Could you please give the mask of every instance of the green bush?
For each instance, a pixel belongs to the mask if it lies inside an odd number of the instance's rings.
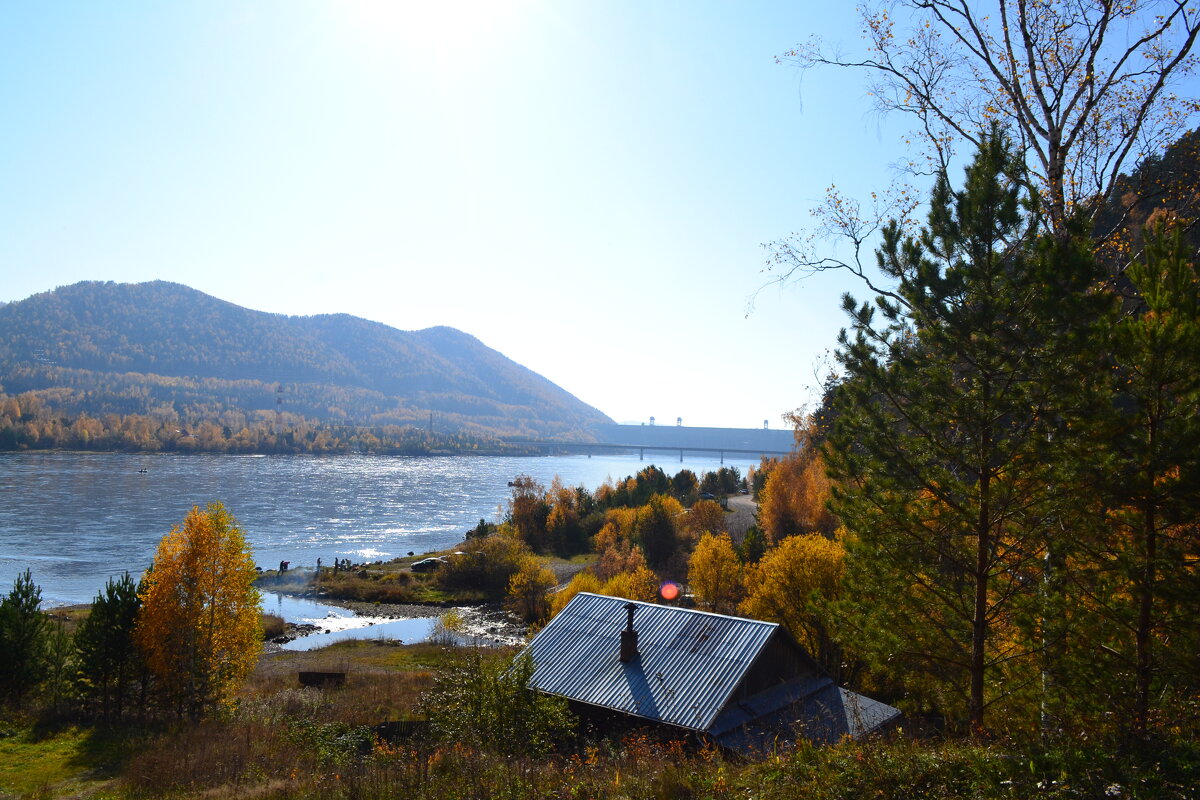
[[[537,755],[550,752],[570,737],[576,726],[564,700],[546,696],[526,688],[535,666],[527,656],[511,660],[479,648],[468,652],[455,663],[436,674],[434,686],[421,700],[418,711],[429,718],[434,738],[444,743],[461,744],[480,751],[510,755]]]

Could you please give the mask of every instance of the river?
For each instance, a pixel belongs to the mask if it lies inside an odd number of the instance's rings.
[[[295,568],[346,557],[360,563],[449,548],[482,518],[496,522],[510,497],[509,480],[524,473],[548,485],[557,474],[566,485],[595,488],[607,478],[621,479],[654,462],[671,475],[685,467],[699,474],[722,466],[716,458],[679,458],[678,452],[641,459],[634,455],[528,457],[268,456],[29,452],[0,454],[0,593],[6,593],[19,572],[29,567],[47,606],[90,602],[108,578],[127,570],[137,576],[149,565],[159,539],[194,506],[220,500],[235,515],[246,534],[258,565],[271,569],[287,559]],[[756,461],[725,458],[725,464],[745,472]]]

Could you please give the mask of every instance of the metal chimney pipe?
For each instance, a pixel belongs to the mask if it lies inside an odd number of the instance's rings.
[[[621,631],[620,658],[621,662],[629,663],[639,656],[637,645],[638,635],[633,626],[633,617],[636,606],[633,602],[629,602],[624,607],[628,615],[626,628]]]

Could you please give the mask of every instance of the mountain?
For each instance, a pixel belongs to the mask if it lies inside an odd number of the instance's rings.
[[[0,306],[0,384],[9,396],[33,390],[74,413],[150,413],[167,408],[187,419],[215,418],[228,411],[273,413],[278,405],[285,413],[322,421],[360,425],[400,424],[433,425],[439,430],[502,436],[587,438],[590,425],[612,421],[545,378],[516,363],[467,334],[445,326],[409,332],[348,315],[287,316],[246,309],[179,284],[157,281],[145,283],[82,282]]]

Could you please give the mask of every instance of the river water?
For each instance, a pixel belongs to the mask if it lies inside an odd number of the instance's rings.
[[[566,485],[595,488],[607,478],[621,479],[654,462],[671,475],[685,467],[699,474],[722,466],[718,459],[686,458],[680,463],[678,452],[640,459],[635,455],[533,457],[265,456],[31,452],[0,454],[0,593],[6,593],[19,572],[29,567],[47,606],[90,602],[108,579],[126,570],[137,576],[149,565],[159,539],[194,506],[220,500],[235,516],[245,532],[258,564],[269,569],[288,559],[293,567],[315,565],[316,559],[351,558],[356,563],[449,548],[482,518],[496,522],[510,496],[509,480],[526,473],[547,485],[558,474]],[[745,472],[755,461],[726,458],[724,463]]]

